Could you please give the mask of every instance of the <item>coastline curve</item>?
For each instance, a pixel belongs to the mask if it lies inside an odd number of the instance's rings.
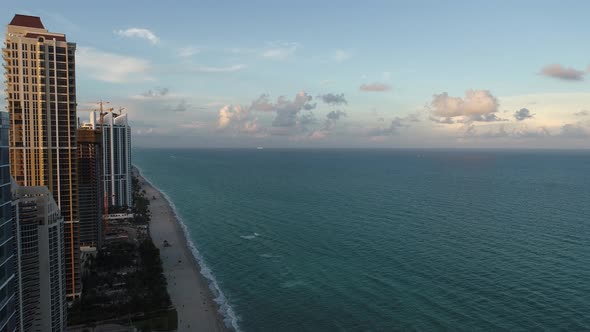
[[[190,231],[184,221],[175,205],[167,193],[163,190],[155,185],[154,182],[147,177],[142,169],[135,164],[131,165],[136,169],[139,175],[164,197],[173,212],[174,216],[180,227],[189,250],[192,254],[192,258],[199,268],[200,275],[206,280],[209,289],[213,295],[213,299],[218,307],[218,312],[221,316],[226,327],[237,332],[241,332],[238,323],[239,320],[227,298],[221,289],[213,272],[208,266],[204,258],[201,254],[190,235]]]

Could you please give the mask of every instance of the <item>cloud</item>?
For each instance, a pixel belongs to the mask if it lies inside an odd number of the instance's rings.
[[[499,103],[496,98],[487,90],[466,90],[464,98],[449,96],[446,92],[434,95],[429,107],[432,115],[430,118],[433,122],[444,124],[451,124],[455,122],[465,123],[476,122],[485,122],[508,121],[499,117],[494,113],[498,112]],[[460,117],[460,119],[455,121],[455,117]]]
[[[347,100],[345,98],[343,93],[339,94],[327,93],[329,94],[320,95],[318,96],[324,103],[332,105],[336,105],[347,104]]]
[[[526,108],[521,108],[521,109],[517,111],[514,113],[514,117],[517,121],[521,121],[535,117],[534,116],[534,114],[531,114],[529,110]]]
[[[339,49],[335,51],[333,57],[334,60],[339,63],[345,61],[350,58],[351,58],[352,54],[349,52]]]
[[[527,139],[535,139],[551,137],[552,136],[550,131],[547,127],[543,126],[538,127],[531,131],[526,125],[518,128],[510,128],[503,124],[498,127],[494,127],[484,132],[480,132],[480,128],[471,123],[466,125],[460,130],[462,133],[462,137],[467,138],[495,139],[498,138]]]
[[[326,138],[327,134],[325,131],[321,130],[316,130],[318,131],[314,131],[309,135],[307,136],[312,140],[320,140]]]
[[[584,71],[579,70],[572,68],[566,68],[559,64],[550,64],[541,69],[541,73],[542,75],[558,79],[570,81],[580,81],[584,79]]]
[[[490,113],[491,114],[478,114],[470,115],[472,116],[466,118],[463,122],[492,122],[507,121],[509,120],[498,117],[495,113]]]
[[[153,80],[147,74],[151,67],[149,61],[134,57],[105,52],[91,47],[77,47],[77,64],[79,68],[79,73],[86,74],[95,79],[112,83],[119,83],[143,81]]]
[[[328,113],[326,117],[331,120],[339,120],[342,116],[346,116],[346,113],[340,110],[335,110],[337,111],[332,111]]]
[[[300,91],[291,102],[282,96],[278,98],[276,103],[273,108],[277,112],[272,124],[273,127],[295,127],[300,126],[305,130],[305,125],[310,123],[306,117],[302,118],[298,116],[301,111],[311,110],[315,108],[317,104],[311,104],[312,97],[304,91]]]
[[[262,94],[247,107],[239,105],[226,105],[218,111],[218,129],[231,129],[242,133],[255,134],[258,136],[264,135],[293,136],[308,132],[316,122],[315,116],[310,111],[316,108],[316,104],[311,102],[313,98],[307,93],[303,91],[295,95],[294,100],[290,100],[283,96],[278,97],[276,102],[271,102],[266,94]],[[258,119],[254,113],[258,111],[268,114],[274,113],[272,121],[267,117],[266,123],[270,123],[270,127],[265,128],[259,125]]]
[[[431,116],[428,118],[433,122],[440,124],[453,124],[456,122],[450,117],[438,118]]]
[[[151,89],[141,94],[141,96],[145,97],[146,98],[157,98],[166,96],[169,92],[169,89],[167,88],[159,88],[157,87],[152,90],[153,89]]]
[[[586,116],[590,115],[590,112],[587,110],[582,110],[578,112],[575,112],[574,115],[576,116]]]
[[[185,99],[181,99],[178,104],[171,109],[172,112],[185,112],[190,106],[186,101]]]
[[[575,123],[577,124],[566,124],[561,127],[560,136],[570,138],[586,138],[590,136],[588,130],[581,125],[580,123]]]
[[[205,125],[203,122],[199,121],[193,121],[189,122],[183,122],[177,125],[182,128],[193,129],[200,129],[205,127]]]
[[[218,128],[220,129],[233,128],[231,127],[240,129],[243,128],[246,123],[252,121],[251,117],[251,113],[248,109],[243,107],[240,105],[226,105],[218,111]]]
[[[377,137],[382,137],[395,135],[399,134],[399,130],[403,128],[410,128],[410,123],[415,122],[420,122],[419,114],[410,114],[404,117],[396,116],[390,123],[388,127],[381,127],[373,128],[369,130],[368,135],[374,139]]]
[[[147,29],[141,28],[128,28],[130,29],[122,30],[116,30],[115,33],[116,34],[120,36],[131,38],[137,38],[144,39],[148,41],[153,45],[158,44],[160,40],[159,39],[154,33]]]
[[[292,43],[276,42],[274,43],[270,43],[269,47],[266,48],[261,51],[260,55],[265,58],[275,60],[284,60],[288,58],[294,54],[299,47],[299,43]]]
[[[197,54],[201,52],[201,50],[200,49],[195,47],[190,46],[188,47],[184,47],[179,49],[178,52],[178,56],[183,57],[190,57]]]
[[[270,102],[269,101],[268,97],[270,97],[266,94],[261,94],[257,99],[253,101],[250,107],[250,109],[259,111],[270,112],[274,110],[274,105]]]
[[[512,134],[515,138],[540,138],[552,136],[549,130],[545,127],[538,127],[536,131],[529,131],[527,128],[515,129]]]
[[[332,110],[326,115],[326,119],[325,123],[324,130],[331,130],[339,119],[347,115],[346,112],[339,110]]]
[[[203,66],[192,68],[193,73],[194,72],[203,73],[225,73],[236,72],[246,68],[246,65],[240,64],[235,64],[237,65],[233,65],[224,67],[217,67]]]
[[[359,87],[361,91],[370,92],[381,92],[388,91],[392,88],[389,85],[375,82],[376,83],[368,84],[363,84]]]
[[[464,131],[463,137],[474,137],[487,139],[496,138],[503,138],[508,137],[511,135],[506,129],[504,125],[501,125],[496,131],[492,129],[483,133],[479,133],[476,127],[472,124],[468,124],[467,126],[463,128],[463,133]]]

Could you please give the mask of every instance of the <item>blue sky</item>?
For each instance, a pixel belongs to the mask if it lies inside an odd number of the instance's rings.
[[[590,66],[587,17],[590,5],[584,2],[514,1],[368,1],[362,2],[270,1],[172,1],[138,5],[117,0],[88,3],[51,1],[21,1],[15,5],[2,5],[0,16],[7,24],[15,12],[39,16],[50,31],[66,33],[69,40],[77,43],[78,104],[82,119],[100,98],[111,101],[114,107],[125,107],[132,121],[136,146],[221,147],[507,147],[590,148],[590,98],[586,76]]]

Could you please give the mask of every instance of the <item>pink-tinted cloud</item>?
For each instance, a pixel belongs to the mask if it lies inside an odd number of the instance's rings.
[[[579,70],[572,68],[567,68],[559,64],[551,64],[546,66],[541,70],[541,74],[546,76],[558,79],[570,81],[582,81],[584,78],[584,71]]]
[[[490,115],[498,111],[499,104],[496,97],[495,97],[487,90],[466,90],[464,98],[449,96],[446,92],[439,94],[435,94],[431,103],[432,113],[435,117],[447,119],[460,116],[470,118],[474,118],[475,121],[485,120],[488,119],[495,120],[498,118]]]

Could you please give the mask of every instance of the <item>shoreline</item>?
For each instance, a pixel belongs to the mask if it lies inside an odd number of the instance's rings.
[[[200,263],[194,253],[190,239],[187,239],[185,226],[176,214],[172,204],[165,195],[142,175],[140,169],[133,166],[133,174],[138,178],[141,189],[146,191],[146,196],[150,201],[151,220],[149,224],[151,238],[155,246],[159,249],[168,290],[172,304],[176,308],[178,315],[178,331],[230,331],[223,319],[231,319],[222,316],[222,309],[231,310],[231,308],[224,308],[227,304],[222,294],[214,294],[205,275]],[[171,245],[169,247],[164,246],[164,239]],[[235,322],[230,321],[231,326],[235,329]]]

